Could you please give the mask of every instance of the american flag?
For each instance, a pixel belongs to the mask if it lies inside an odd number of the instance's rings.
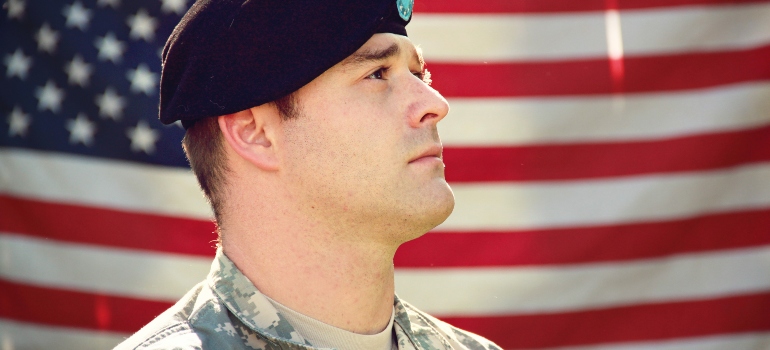
[[[455,325],[484,335],[507,349],[614,349],[619,350],[770,349],[770,1],[746,0],[417,0],[408,35],[423,48],[435,86],[448,99],[453,111],[438,125],[445,147],[446,172],[458,202],[452,217],[427,235],[401,247],[395,259],[398,296]],[[157,122],[159,49],[192,0],[6,0],[0,18],[0,252],[0,349],[109,349],[171,305],[206,274],[214,252],[211,214],[181,153],[182,128]]]

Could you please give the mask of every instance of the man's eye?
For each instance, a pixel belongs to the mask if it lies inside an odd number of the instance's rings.
[[[367,79],[383,79],[383,76],[387,69],[388,68],[381,68],[379,69],[368,76],[367,75]]]

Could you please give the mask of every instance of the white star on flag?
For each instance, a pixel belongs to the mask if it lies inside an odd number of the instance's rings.
[[[82,31],[86,31],[92,16],[91,10],[84,7],[80,1],[76,1],[73,5],[65,5],[62,13],[66,18],[66,27],[71,28],[76,27]]]
[[[89,64],[85,62],[80,54],[76,54],[72,61],[69,62],[65,67],[65,71],[68,76],[68,82],[72,85],[78,85],[82,87],[86,87],[89,83],[89,80],[92,73],[93,69]]]
[[[132,151],[137,152],[142,151],[147,154],[152,154],[155,150],[155,144],[160,135],[159,132],[149,127],[145,121],[140,120],[136,127],[127,129],[127,135],[131,140],[131,144],[130,146]]]
[[[18,47],[15,52],[11,55],[6,55],[4,61],[7,67],[6,76],[9,78],[16,76],[22,80],[26,79],[29,69],[32,63],[32,58],[24,55],[23,51]]]
[[[186,4],[187,0],[162,0],[162,4],[161,9],[164,13],[170,13],[172,12],[176,14],[181,16],[185,13],[187,6]]]
[[[26,136],[27,131],[31,123],[31,119],[29,115],[25,114],[19,106],[15,106],[11,113],[8,117],[7,120],[9,124],[8,134],[12,137],[18,135],[23,137]]]
[[[103,61],[109,60],[116,64],[120,62],[126,49],[126,44],[116,39],[115,35],[111,32],[108,32],[105,36],[97,38],[94,43],[98,50],[98,58]]]
[[[25,2],[22,0],[7,0],[6,4],[8,11],[8,18],[22,19],[24,14],[25,8]]]
[[[116,121],[121,119],[126,103],[124,98],[117,94],[113,88],[108,87],[103,94],[99,95],[98,96],[95,101],[99,109],[99,114],[100,116],[109,118]]]
[[[87,146],[92,146],[94,135],[97,128],[93,122],[89,121],[86,115],[79,112],[75,119],[71,119],[67,120],[66,127],[68,131],[70,131],[69,143],[74,144],[81,143]]]
[[[39,30],[36,35],[36,40],[38,44],[38,50],[50,53],[54,53],[59,39],[59,33],[51,28],[48,23],[44,23]]]
[[[117,9],[118,8],[120,4],[120,0],[98,0],[97,5],[100,7],[104,7],[109,6],[113,8],[113,9]]]
[[[136,68],[138,69],[129,70],[126,75],[131,82],[131,86],[130,88],[132,92],[138,93],[142,92],[149,96],[154,93],[156,84],[158,79],[157,74],[150,71],[146,64],[142,63]]]
[[[58,113],[61,107],[61,104],[64,97],[64,90],[58,88],[52,80],[49,80],[44,87],[38,87],[35,94],[38,99],[38,110],[42,111],[48,109],[55,113]]]
[[[128,17],[127,24],[132,28],[129,35],[133,40],[143,39],[148,42],[152,41],[158,24],[156,18],[150,17],[145,9],[141,9],[134,15]]]

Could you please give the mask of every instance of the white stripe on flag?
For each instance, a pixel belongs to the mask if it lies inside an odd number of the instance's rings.
[[[507,184],[451,184],[457,201],[453,214],[436,229],[445,231],[529,229],[580,226],[677,219],[701,214],[770,207],[770,163],[760,163],[723,170],[659,175],[651,175],[593,180]]]
[[[605,39],[604,14],[534,15],[466,15],[426,14],[416,13],[408,28],[409,37],[414,43],[422,48],[425,59],[431,62],[487,62],[536,59],[563,59],[579,57],[607,56],[607,45]]]
[[[90,331],[72,328],[54,327],[28,323],[16,322],[0,318],[0,350],[33,350],[46,349],[69,350],[100,349],[111,349],[125,339],[127,335],[102,331]]]
[[[577,266],[451,269],[397,269],[396,274],[397,291],[401,297],[426,311],[440,315],[490,315],[583,309],[593,307],[653,301],[683,300],[753,292],[770,288],[770,247],[707,253],[631,262],[588,264]],[[210,258],[194,258],[48,241],[29,237],[0,234],[0,245],[8,262],[1,267],[0,276],[9,280],[35,285],[173,302],[205,277],[210,265]]]
[[[90,292],[174,302],[195,285],[204,279],[211,266],[211,258],[191,257],[181,255],[156,253],[82,245],[0,233],[0,251],[4,261],[0,268],[0,276],[9,280],[29,284]],[[94,232],[94,234],[109,234],[109,232]]]
[[[125,210],[141,211],[159,214],[205,218],[211,217],[209,205],[205,201],[194,176],[189,169],[148,165],[89,157],[15,149],[0,149],[0,192],[29,198],[67,203],[80,204]]]
[[[632,11],[621,11],[621,21],[625,55],[639,55],[657,53],[675,53],[705,51],[716,51],[744,49],[770,43],[770,4],[759,2],[728,6],[700,6],[659,9],[648,9]]]
[[[759,163],[714,171],[663,174],[587,180],[519,183],[494,183],[452,184],[456,199],[454,213],[438,228],[445,231],[526,229],[621,223],[630,222],[676,219],[700,214],[770,207],[770,186],[766,185],[770,174],[770,163]],[[133,211],[184,216],[204,219],[208,218],[209,208],[201,196],[193,175],[185,169],[151,166],[141,166],[131,163],[101,161],[85,157],[59,155],[55,156],[36,151],[2,150],[0,154],[2,185],[0,192],[43,200],[77,203]],[[55,179],[44,176],[56,172]]]
[[[399,296],[430,314],[455,316],[474,315],[497,315],[568,311],[651,302],[678,301],[749,293],[770,290],[770,247],[763,247],[676,256],[667,258],[570,266],[502,268],[424,269],[398,269],[396,275],[396,289]]]
[[[504,15],[493,14],[459,15],[417,13],[408,28],[410,39],[422,47],[427,60],[437,62],[494,62],[520,60],[560,60],[593,57],[607,57],[609,53],[606,38],[606,19],[604,11],[574,14]],[[648,10],[620,10],[620,20],[624,55],[640,55],[741,49],[770,43],[770,3],[758,3],[741,5],[669,8]]]
[[[442,142],[448,146],[475,146],[516,145],[577,142],[628,141],[655,139],[702,133],[732,131],[770,123],[770,83],[748,83],[704,90],[647,94],[636,94],[620,97],[533,98],[459,98],[449,99],[451,112],[438,126]]]

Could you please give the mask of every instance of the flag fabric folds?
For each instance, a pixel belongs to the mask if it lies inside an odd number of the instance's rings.
[[[396,287],[400,297],[454,325],[484,335],[507,349],[770,349],[770,149],[770,0],[588,0],[584,1],[492,0],[485,1],[417,0],[409,37],[423,48],[434,86],[450,101],[451,113],[438,125],[445,148],[446,173],[458,202],[450,219],[426,235],[401,247],[396,256]],[[160,49],[192,0],[6,0],[0,20],[0,349],[109,349],[161,312],[206,275],[214,251],[211,215],[181,152],[182,127],[157,122]]]

